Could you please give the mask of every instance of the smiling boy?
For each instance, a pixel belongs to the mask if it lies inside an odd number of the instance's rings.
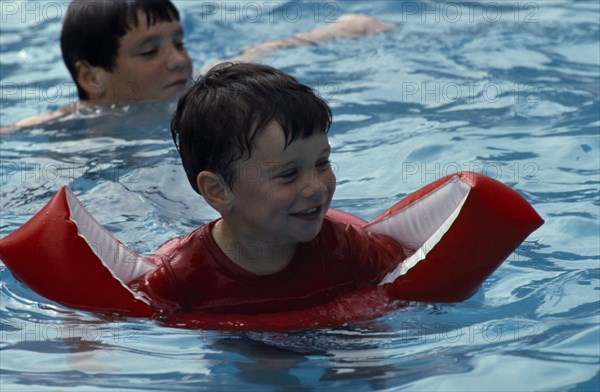
[[[330,147],[327,134],[331,121],[331,112],[327,104],[308,87],[281,71],[265,65],[240,63],[220,65],[212,69],[181,97],[172,120],[171,130],[190,184],[222,217],[183,237],[164,244],[158,268],[131,283],[130,287],[150,297],[152,302],[168,310],[189,309],[218,312],[255,313],[300,309],[324,303],[352,290],[377,284],[386,273],[406,258],[401,244],[387,236],[367,232],[347,224],[333,221],[326,217],[335,189],[335,177],[330,162]]]

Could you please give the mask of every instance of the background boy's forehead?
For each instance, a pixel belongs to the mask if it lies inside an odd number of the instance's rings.
[[[156,44],[160,42],[164,39],[183,39],[184,33],[183,29],[178,21],[173,21],[169,22],[159,22],[152,26],[132,28],[126,34],[131,42],[129,43],[133,47],[138,47],[150,44]],[[172,27],[168,26],[163,30],[155,30],[153,27],[160,23],[172,24]]]
[[[127,8],[127,14],[125,26],[128,30],[135,27],[145,26],[150,27],[158,23],[173,21],[179,21],[179,13],[173,4],[167,1],[163,2],[153,2],[137,1],[133,4],[127,3],[122,6]]]

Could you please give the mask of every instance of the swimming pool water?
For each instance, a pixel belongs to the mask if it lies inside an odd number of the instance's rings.
[[[455,304],[415,304],[380,318],[338,328],[288,333],[192,331],[168,328],[149,320],[110,318],[72,310],[42,298],[21,284],[0,263],[0,390],[5,391],[282,391],[297,390],[532,391],[594,391],[600,389],[600,290],[600,189],[600,7],[597,1],[515,1],[459,2],[433,1],[203,2],[178,0],[195,69],[237,53],[243,46],[332,22],[343,13],[364,12],[398,24],[393,32],[356,39],[347,39],[276,52],[260,60],[284,69],[319,91],[331,103],[335,116],[330,135],[338,184],[333,206],[370,219],[408,193],[457,169],[480,171],[516,188],[547,221],[520,246],[468,301]],[[8,235],[42,207],[61,185],[70,185],[96,219],[137,252],[149,253],[165,240],[187,232],[216,216],[189,188],[167,129],[172,105],[146,104],[120,108],[109,114],[80,116],[0,138],[0,236]],[[2,1],[1,6],[0,64],[1,124],[6,125],[25,115],[46,112],[74,99],[74,88],[61,61],[58,39],[65,2],[39,1]]]

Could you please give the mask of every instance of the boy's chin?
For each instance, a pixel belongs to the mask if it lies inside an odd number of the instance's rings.
[[[321,219],[318,225],[313,232],[309,232],[303,233],[303,234],[299,240],[299,242],[305,243],[313,240],[317,237],[320,232],[322,227],[323,219]]]

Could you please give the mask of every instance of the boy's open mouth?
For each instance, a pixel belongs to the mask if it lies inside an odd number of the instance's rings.
[[[322,209],[322,205],[317,207],[312,207],[296,213],[293,213],[289,214],[291,215],[298,218],[308,220],[312,220],[318,218]]]

